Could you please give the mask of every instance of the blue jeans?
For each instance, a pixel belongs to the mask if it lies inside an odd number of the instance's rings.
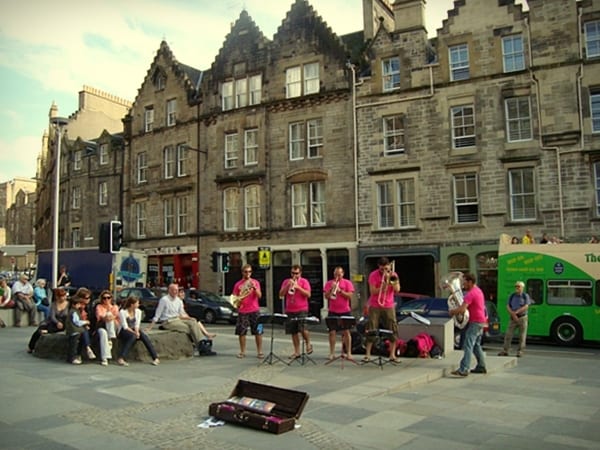
[[[481,369],[486,369],[485,357],[481,345],[481,340],[485,323],[480,323],[470,322],[467,326],[464,336],[464,341],[463,345],[464,355],[460,363],[459,370],[464,373],[468,373],[471,368],[471,356],[474,355],[477,361],[477,365],[476,368]]]

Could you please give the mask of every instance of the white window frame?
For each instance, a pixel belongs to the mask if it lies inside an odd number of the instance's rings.
[[[108,144],[104,143],[103,143],[99,145],[99,163],[100,165],[104,165],[108,164],[109,160],[108,148]]]
[[[223,225],[224,231],[228,232],[237,231],[239,222],[239,189],[235,187],[230,187],[223,190]]]
[[[79,171],[82,167],[82,152],[81,150],[77,150],[73,152],[73,170]]]
[[[261,103],[262,99],[262,74],[258,74],[249,77],[249,105],[257,105]]]
[[[453,81],[465,80],[470,78],[469,61],[469,53],[467,44],[460,44],[449,47],[450,80]]]
[[[171,100],[167,100],[167,126],[175,126],[177,122],[177,100],[175,99],[169,99]]]
[[[71,229],[71,247],[74,248],[79,248],[81,245],[81,230],[79,227],[75,227]]]
[[[286,98],[291,98],[298,97],[302,95],[302,81],[301,74],[302,74],[300,65],[295,67],[291,67],[286,70]]]
[[[504,73],[507,73],[524,70],[525,68],[525,56],[524,51],[523,38],[521,34],[506,36],[502,38],[503,66]]]
[[[244,165],[249,166],[258,165],[258,129],[256,128],[244,130]]]
[[[303,68],[304,76],[304,95],[308,95],[318,93],[320,89],[320,85],[319,62],[305,64]]]
[[[175,229],[175,197],[163,199],[163,206],[164,228],[164,236],[173,236]]]
[[[221,89],[222,95],[222,110],[225,111],[232,110],[235,104],[234,101],[234,80],[223,81]]]
[[[186,168],[187,170],[187,163],[189,159],[189,155],[188,146],[185,144],[177,144],[177,176],[182,177],[187,175]]]
[[[296,183],[292,184],[291,195],[292,223],[292,228],[305,228],[309,226],[314,227],[326,225],[325,208],[325,183],[321,181],[305,183]]]
[[[183,235],[187,234],[188,214],[188,197],[182,197],[177,197],[177,206],[176,204],[177,210],[176,212],[177,216],[177,235]]]
[[[478,174],[474,172],[457,174],[452,177],[453,186],[454,224],[475,224],[480,222],[480,198]],[[472,212],[472,209],[476,209],[476,213]]]
[[[144,238],[146,235],[146,204],[143,202],[137,202],[136,205],[136,234],[138,238]]]
[[[404,121],[402,115],[395,115],[393,116],[383,117],[383,128],[384,156],[391,156],[405,153],[405,138]]]
[[[286,98],[291,98],[318,93],[320,90],[320,67],[318,62],[310,63],[301,66],[296,66],[286,69]]]
[[[144,111],[144,130],[146,133],[151,132],[153,131],[154,115],[154,110],[153,106],[147,106]]]
[[[530,96],[521,96],[519,97],[505,98],[506,135],[508,142],[516,142],[532,140],[533,136],[532,128]]]
[[[416,225],[416,203],[415,180],[412,178],[402,178],[378,181],[375,185],[376,203],[377,229],[383,230],[388,229],[399,229],[414,228]]]
[[[237,131],[232,133],[226,133],[224,142],[225,146],[224,153],[224,169],[232,169],[237,167],[238,156],[239,150],[239,137]]]
[[[460,105],[451,107],[451,117],[452,143],[453,149],[474,148],[476,144],[475,118],[474,105],[469,105]]]
[[[244,188],[244,214],[245,230],[256,230],[260,228],[260,190],[258,185],[249,185]]]
[[[294,122],[289,124],[288,128],[289,132],[289,158],[291,161],[304,159],[305,153],[305,122]]]
[[[76,210],[81,208],[81,190],[79,186],[76,186],[72,188],[72,200],[71,205],[72,209],[76,209]]]
[[[322,157],[323,139],[323,121],[320,117],[316,119],[307,120],[306,126],[307,136],[307,156],[309,159]]]
[[[235,108],[241,108],[246,107],[248,103],[248,79],[246,78],[235,79]]]
[[[382,79],[383,85],[382,87],[384,92],[387,92],[395,90],[400,89],[401,85],[400,70],[400,58],[396,56],[388,58],[382,60]]]
[[[594,176],[595,196],[595,213],[596,217],[600,217],[600,161],[596,161],[593,163],[594,171]]]
[[[533,167],[523,167],[519,168],[508,169],[509,197],[511,221],[515,222],[535,220],[537,207],[536,200],[536,186],[535,172]],[[529,184],[529,189],[526,188]]]
[[[600,133],[600,89],[596,89],[591,91],[590,96],[590,103],[591,125],[592,133]]]
[[[136,158],[137,162],[137,184],[147,183],[147,171],[148,167],[147,158],[147,153],[145,152],[138,153]]]
[[[600,19],[595,21],[591,21],[584,24],[585,34],[586,58],[589,59],[593,58],[600,57]]]
[[[98,188],[98,202],[99,206],[106,206],[108,203],[108,183],[105,181],[103,181],[99,183]]]
[[[164,179],[171,179],[175,177],[176,171],[176,148],[170,144],[163,149],[163,166],[164,170],[163,175]]]

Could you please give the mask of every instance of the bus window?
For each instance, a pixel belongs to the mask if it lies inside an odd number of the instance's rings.
[[[598,280],[596,281],[595,292],[595,305],[599,307],[600,307],[600,280]]]
[[[561,305],[586,306],[591,305],[592,293],[592,282],[584,280],[548,280],[547,284],[548,288],[548,296],[547,301],[549,305]]]
[[[541,279],[529,279],[526,283],[526,291],[529,295],[533,304],[543,304],[543,283]]]

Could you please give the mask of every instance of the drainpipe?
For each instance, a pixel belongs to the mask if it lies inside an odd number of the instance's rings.
[[[355,237],[356,245],[358,246],[360,241],[359,228],[359,195],[358,190],[359,186],[358,177],[358,153],[357,130],[357,117],[356,94],[356,86],[357,88],[355,68],[354,65],[347,61],[346,66],[352,72],[352,102],[353,124],[353,155],[354,177],[354,193]]]

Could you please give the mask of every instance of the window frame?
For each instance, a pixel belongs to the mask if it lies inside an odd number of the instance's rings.
[[[383,92],[388,92],[400,89],[401,87],[400,62],[400,58],[396,56],[388,58],[382,59],[381,63],[382,69],[382,88]]]
[[[260,229],[260,208],[261,204],[260,199],[260,189],[258,184],[253,184],[244,187],[244,222],[246,230],[255,230]]]
[[[590,112],[591,130],[593,134],[600,133],[600,88],[590,88]]]
[[[301,160],[305,158],[305,130],[306,126],[304,121],[297,121],[289,123],[288,128],[288,141],[289,157],[290,161]]]
[[[234,91],[234,80],[228,80],[222,82],[221,89],[221,101],[222,99],[221,105],[223,111],[228,111],[234,109],[235,102]]]
[[[595,213],[596,217],[600,217],[600,160],[593,162],[593,168],[595,195]]]
[[[176,198],[176,225],[177,235],[187,235],[188,217],[188,196],[181,196]]]
[[[136,202],[136,234],[138,238],[142,238],[146,237],[146,202]]]
[[[145,151],[137,154],[136,159],[137,170],[136,175],[137,184],[142,184],[148,182],[147,175],[148,165],[147,158],[147,154]]]
[[[104,143],[100,144],[99,145],[99,165],[107,165],[109,162],[109,157],[108,144]]]
[[[237,162],[239,158],[239,135],[237,131],[235,132],[231,132],[225,133],[224,144],[224,169],[233,169],[237,168]]]
[[[148,133],[153,131],[154,117],[154,108],[151,104],[150,106],[146,106],[144,110],[144,133]]]
[[[71,247],[74,248],[80,248],[81,246],[81,228],[79,227],[73,227],[71,230]]]
[[[166,124],[168,127],[175,126],[177,122],[177,100],[178,99],[175,98],[167,100],[167,104],[166,107],[167,111],[166,117],[167,115],[167,124]]]
[[[108,205],[108,183],[105,181],[101,181],[98,185],[98,202],[99,206],[104,206]]]
[[[82,162],[83,154],[82,150],[75,150],[73,153],[73,170],[78,171],[82,170]]]
[[[176,172],[176,149],[173,145],[169,145],[164,147],[163,152],[163,178],[166,180],[175,178]]]
[[[71,205],[71,209],[78,210],[81,208],[81,188],[78,186],[74,186],[72,189]]]
[[[507,142],[518,142],[529,141],[533,139],[531,105],[530,96],[517,96],[515,97],[505,98],[504,104],[505,108],[505,125]],[[511,111],[516,112],[517,116],[515,117],[511,117]],[[514,133],[520,135],[516,139],[511,137]],[[515,103],[512,109],[509,103]],[[523,101],[526,101],[526,105],[521,105]],[[517,131],[511,131],[517,126]],[[522,115],[525,111],[526,115]]]
[[[258,154],[259,150],[258,139],[258,128],[253,128],[244,130],[244,166],[253,166],[258,164]],[[254,136],[251,140],[250,136]]]
[[[404,229],[411,229],[416,227],[416,210],[417,200],[415,179],[411,177],[384,179],[375,182],[375,193],[376,191],[375,203],[376,229],[381,230]]]
[[[454,212],[454,224],[461,225],[478,224],[481,220],[481,197],[479,183],[479,175],[475,172],[466,172],[462,173],[453,174],[452,179],[453,206]],[[476,208],[476,213],[470,212],[461,212],[462,208],[467,210]],[[469,219],[469,217],[474,217],[476,215],[476,219]],[[462,216],[464,219],[460,220]]]
[[[525,58],[523,38],[522,34],[514,34],[516,35],[504,36],[502,39],[502,50],[503,72],[506,73],[521,71],[525,69]],[[515,49],[515,45],[516,43],[520,44],[520,49]]]
[[[163,214],[164,236],[173,236],[175,231],[175,197],[170,197],[163,200]]]
[[[322,118],[316,118],[307,120],[305,128],[306,129],[307,157],[309,159],[319,158],[322,157],[322,150],[324,145],[323,126],[323,122]]]
[[[476,147],[475,109],[473,104],[467,104],[463,105],[458,105],[450,107],[452,140],[452,149],[457,150]],[[472,133],[468,135],[468,129],[472,127],[473,128]],[[462,130],[462,134],[457,136],[457,130]],[[465,145],[458,145],[458,143],[464,141]],[[460,123],[457,124],[455,119],[460,119]],[[470,108],[470,114],[464,111]],[[468,123],[468,118],[470,118],[470,123]],[[461,114],[457,115],[458,111]]]
[[[523,222],[536,220],[537,216],[536,189],[536,180],[534,167],[526,166],[528,167],[516,167],[508,169],[508,184],[509,202],[510,218],[511,222]],[[517,193],[515,183],[512,175],[520,174],[520,182],[522,189]],[[528,200],[532,201],[533,206],[528,208],[524,203]],[[517,207],[521,209],[522,217],[516,217]],[[525,191],[527,184],[531,184],[532,191]],[[525,176],[531,174],[531,180],[524,180]],[[533,215],[527,215],[527,209],[532,210]],[[523,205],[515,205],[517,200]]]
[[[251,75],[248,79],[248,90],[249,94],[248,103],[251,106],[260,104],[262,100],[262,74]]]
[[[312,62],[287,68],[285,72],[285,99],[294,98],[306,95],[316,94],[320,92],[320,62]]]
[[[391,116],[382,117],[383,138],[384,150],[383,152],[384,156],[392,156],[406,153],[405,152],[405,138],[404,117],[401,115],[395,115]],[[395,146],[397,142],[401,142],[401,147],[397,147]],[[390,128],[390,120],[394,126]],[[399,123],[400,128],[394,127]]]
[[[326,225],[326,214],[325,181],[314,181],[308,182],[292,183],[291,188],[292,228],[297,228],[320,227]]]
[[[463,44],[459,44],[448,47],[449,57],[450,81],[457,81],[470,79],[469,52],[468,44],[464,43]]]
[[[177,177],[183,177],[188,175],[186,170],[187,166],[187,162],[189,161],[189,155],[188,146],[185,144],[178,144],[176,152],[176,173]]]
[[[233,232],[238,230],[239,224],[239,189],[236,187],[228,187],[223,190],[223,228],[225,232]]]
[[[584,23],[585,44],[586,54],[586,59],[590,59],[600,57],[600,20],[594,20]],[[593,31],[594,34],[590,36],[590,28],[595,28]],[[592,52],[589,50],[592,46]]]

